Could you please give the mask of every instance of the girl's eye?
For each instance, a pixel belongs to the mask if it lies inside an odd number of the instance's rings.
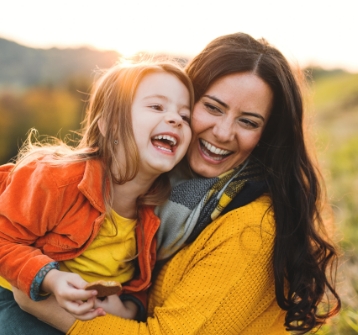
[[[156,104],[148,106],[152,109],[153,109],[157,111],[163,111],[163,106],[158,104]]]
[[[182,118],[184,122],[188,123],[190,126],[191,121],[191,117],[187,115],[181,115]]]
[[[242,123],[245,128],[254,129],[258,128],[260,126],[257,123],[249,119],[240,119],[239,122]]]

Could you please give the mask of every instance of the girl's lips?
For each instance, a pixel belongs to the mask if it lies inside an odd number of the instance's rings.
[[[217,164],[222,162],[226,160],[232,153],[231,151],[221,149],[216,147],[212,145],[208,142],[204,140],[200,139],[199,140],[199,145],[198,143],[199,149],[199,151],[205,160],[209,161],[212,163]]]

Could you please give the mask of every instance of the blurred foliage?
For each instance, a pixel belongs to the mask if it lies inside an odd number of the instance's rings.
[[[19,148],[26,138],[26,134],[30,128],[36,128],[40,134],[45,135],[57,136],[63,138],[73,130],[79,130],[81,120],[84,116],[85,100],[88,97],[83,93],[83,99],[81,99],[78,92],[74,92],[69,88],[50,88],[36,87],[22,92],[8,91],[0,93],[0,161],[2,164],[7,162],[16,155]]]
[[[338,271],[339,284],[338,291],[342,299],[343,307],[342,312],[318,331],[318,335],[345,335],[358,334],[358,232],[357,228],[358,220],[358,131],[358,74],[353,74],[342,71],[334,71],[324,75],[320,74],[315,76],[313,72],[311,87],[313,110],[311,127],[315,134],[317,139],[318,156],[327,185],[328,196],[333,208],[335,216],[336,230],[335,236],[342,249],[342,256]]]
[[[336,75],[340,75],[346,72],[342,69],[334,69],[328,70],[321,67],[316,66],[312,66],[305,69],[306,74],[315,80],[320,79],[326,77],[331,77]]]

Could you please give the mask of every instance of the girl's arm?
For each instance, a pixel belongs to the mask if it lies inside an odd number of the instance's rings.
[[[88,228],[88,224],[96,221],[102,210],[98,207],[93,207],[84,194],[80,192],[78,186],[84,175],[85,164],[78,164],[70,167],[56,166],[34,161],[15,170],[9,175],[13,165],[6,171],[7,166],[0,166],[0,275],[12,285],[23,291],[33,300],[40,300],[44,298],[40,293],[41,284],[47,273],[59,265],[53,260],[71,258],[79,254],[89,240],[94,229]]]
[[[39,291],[39,282],[34,283],[35,277],[39,274],[38,278],[42,279],[45,273],[56,266],[52,258],[43,254],[36,243],[41,242],[46,234],[56,225],[58,212],[56,201],[60,194],[50,175],[45,173],[43,164],[33,162],[15,170],[10,177],[2,175],[0,195],[0,275],[13,285],[19,288],[34,300],[40,300]],[[6,166],[0,166],[2,172]]]

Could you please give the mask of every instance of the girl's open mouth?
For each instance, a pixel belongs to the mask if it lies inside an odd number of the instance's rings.
[[[164,151],[170,152],[174,152],[175,148],[177,147],[178,141],[175,137],[168,135],[157,135],[151,138],[151,140],[152,144],[156,147]]]

